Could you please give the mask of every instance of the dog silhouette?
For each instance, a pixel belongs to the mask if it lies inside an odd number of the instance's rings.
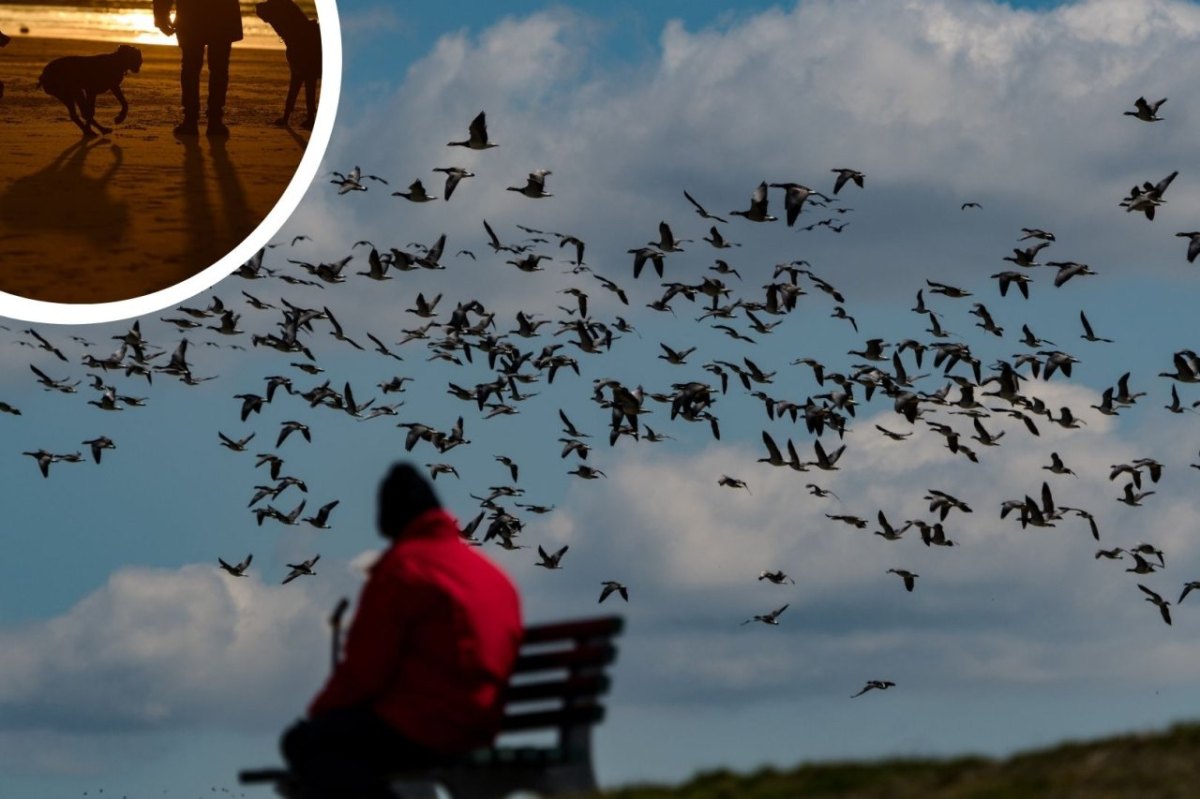
[[[68,56],[53,60],[45,67],[37,84],[48,94],[61,100],[67,108],[71,119],[81,130],[85,137],[111,133],[111,129],[99,124],[95,119],[95,104],[98,95],[111,92],[120,103],[121,109],[114,119],[115,124],[123,123],[128,113],[128,103],[120,87],[126,72],[139,72],[142,64],[142,55],[140,49],[127,45],[120,45],[115,53],[92,56]]]

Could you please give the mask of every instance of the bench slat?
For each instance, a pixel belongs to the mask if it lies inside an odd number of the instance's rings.
[[[590,645],[567,649],[541,653],[520,655],[516,661],[514,673],[518,674],[556,669],[578,668],[607,665],[615,660],[617,649],[609,643],[600,645]]]
[[[620,633],[624,625],[624,617],[612,616],[530,626],[525,629],[523,641],[527,644],[549,642],[559,640],[587,638],[612,637]]]
[[[239,773],[239,784],[276,783],[290,779],[290,774],[286,769],[278,768],[268,768],[264,769],[244,770]]]
[[[573,726],[598,723],[604,719],[605,709],[600,705],[587,705],[589,706],[572,707],[559,710],[532,712],[506,715],[503,720],[501,729],[505,732]]]
[[[594,675],[581,675],[562,680],[536,682],[508,687],[503,696],[503,703],[508,704],[558,698],[565,699],[583,697],[593,697],[608,692],[612,681],[605,675],[596,674]]]

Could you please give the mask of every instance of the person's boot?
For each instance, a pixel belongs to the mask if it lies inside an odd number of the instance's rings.
[[[211,138],[228,138],[230,134],[228,127],[223,122],[223,113],[210,111],[208,115],[208,122],[206,130],[206,135]]]
[[[198,125],[198,120],[193,116],[185,115],[184,118],[173,130],[174,136],[196,136],[199,134]]]

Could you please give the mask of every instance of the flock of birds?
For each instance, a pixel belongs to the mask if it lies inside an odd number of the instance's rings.
[[[584,235],[517,225],[517,238],[481,219],[481,240],[496,263],[534,274],[556,264],[573,278],[565,306],[519,312],[505,321],[478,299],[418,295],[397,306],[396,318],[412,321],[385,332],[352,329],[337,317],[323,290],[352,281],[403,282],[403,273],[459,269],[489,256],[464,248],[449,257],[446,236],[398,247],[359,241],[339,260],[317,263],[274,255],[281,242],[263,249],[217,289],[242,281],[237,306],[215,297],[158,317],[179,339],[160,347],[143,338],[140,320],[133,322],[107,358],[92,354],[93,343],[75,335],[85,376],[68,375],[67,346],[29,327],[20,343],[47,354],[29,369],[45,391],[92,394],[87,403],[110,414],[148,402],[115,384],[114,374],[151,386],[166,377],[194,387],[215,378],[194,366],[195,344],[276,350],[280,368],[230,397],[243,424],[279,402],[295,409],[272,431],[216,432],[214,446],[253,456],[255,475],[246,509],[256,522],[330,530],[339,501],[331,498],[309,516],[307,481],[285,472],[287,450],[315,442],[313,414],[339,413],[364,423],[392,419],[406,451],[427,454],[430,478],[459,479],[453,451],[471,444],[468,429],[496,417],[517,414],[524,402],[559,385],[563,397],[580,385],[586,360],[621,351],[620,339],[641,335],[631,322],[633,287],[653,270],[661,289],[645,308],[719,331],[747,351],[803,306],[810,314],[820,300],[857,335],[858,325],[842,292],[803,259],[777,263],[760,278],[729,263],[738,236],[775,221],[792,228],[807,216],[823,216],[803,229],[844,230],[844,191],[865,191],[864,173],[838,166],[828,194],[796,182],[760,182],[750,191],[749,206],[717,215],[685,189],[683,199],[708,230],[701,243],[677,237],[667,220],[657,225],[658,240],[629,244],[628,278],[591,271]],[[771,423],[789,422],[811,442],[762,430],[763,464],[811,476],[837,471],[852,452],[845,441],[857,412],[868,403],[886,397],[897,422],[853,435],[877,434],[901,443],[917,434],[942,436],[950,456],[977,463],[982,452],[1013,432],[997,429],[997,419],[1014,419],[1018,433],[1036,439],[1045,424],[1074,429],[1085,423],[1070,407],[1049,408],[1031,388],[1058,375],[1069,379],[1078,358],[1021,326],[1021,352],[986,366],[971,344],[941,323],[951,306],[967,300],[977,328],[1001,339],[1006,331],[969,288],[928,280],[917,288],[913,313],[924,322],[927,336],[866,340],[844,365],[801,356],[786,364],[764,363],[757,357],[703,360],[696,347],[657,342],[664,385],[649,388],[611,377],[596,379],[583,392],[596,408],[592,425],[576,423],[558,402],[556,455],[573,467],[566,473],[584,481],[607,477],[587,461],[598,440],[653,444],[686,434],[693,424],[720,440],[719,406],[732,393],[756,400]],[[471,494],[480,510],[461,530],[465,542],[520,551],[527,516],[554,512],[551,505],[525,501],[517,458],[493,454],[508,481]],[[1075,474],[1058,451],[1047,454],[1047,478],[996,509],[1025,527],[1051,527],[1079,518],[1099,543],[1098,510],[1058,504],[1051,482]],[[991,275],[1004,299],[1013,287],[1026,299],[1038,273],[1053,270],[1053,288],[1098,273],[1080,261],[1037,261],[1057,240],[1052,231],[1024,227],[1008,260],[1014,267]],[[953,524],[976,509],[947,491],[928,489],[928,517],[891,522],[886,509],[876,509],[876,536],[893,543],[914,527],[925,547],[954,547]],[[422,392],[446,392],[465,409],[438,423],[402,418],[400,407],[414,377],[397,373],[413,357],[447,364],[463,375],[444,387],[421,385]],[[338,359],[317,360],[311,344],[332,339],[338,348],[376,355],[381,377],[375,396],[329,375]],[[419,178],[391,196],[413,204],[445,203],[482,181],[466,166],[436,166],[445,181],[431,193]],[[1111,466],[1110,480],[1123,480],[1118,501],[1136,507],[1153,494],[1164,465],[1146,457]],[[1151,543],[1098,549],[1095,558],[1129,559],[1128,572],[1143,576],[1165,568],[1164,552]],[[1168,412],[1191,412],[1175,386],[1200,382],[1200,354],[1184,349],[1174,353]],[[1159,181],[1134,187],[1119,205],[1152,221],[1177,171]],[[802,399],[771,394],[774,378],[785,365],[809,372],[819,390]],[[365,193],[391,182],[357,167],[330,175],[339,196]],[[1126,372],[1092,410],[1114,416],[1147,394],[1131,389]],[[548,199],[550,169],[536,169],[521,183],[505,187],[518,203]],[[85,462],[83,451],[25,451],[47,479],[57,464]],[[470,124],[468,138],[447,145],[479,152],[495,149],[482,111]],[[700,248],[716,262],[702,270],[671,265],[675,280],[665,280],[667,263]],[[567,545],[552,552],[538,544],[536,565],[551,570],[567,568]],[[288,566],[283,584],[315,574],[316,555]],[[100,436],[82,441],[96,464],[118,443]],[[1137,586],[1169,625],[1171,602],[1141,582]],[[825,513],[830,522],[866,530],[870,514]],[[246,577],[254,556],[236,562],[220,557],[217,565],[231,577]],[[898,566],[887,570],[908,593],[916,590],[920,574]],[[1153,123],[1165,99],[1152,104],[1140,97],[1131,116]],[[628,585],[606,579],[598,600],[629,599]],[[751,480],[728,474],[711,476],[717,487],[751,491]],[[778,625],[788,603],[740,622]],[[774,564],[757,578],[780,587],[795,581]],[[1107,343],[1080,311],[1081,338],[1090,344]],[[1189,263],[1200,253],[1200,232],[1183,232]],[[605,298],[625,315],[594,316],[596,295]],[[254,286],[297,286],[291,297],[270,297]],[[804,486],[818,500],[837,496],[814,481]],[[894,686],[890,680],[870,680],[857,695]],[[783,220],[770,213],[775,197],[782,197]],[[296,253],[308,237],[297,235],[288,246]],[[1200,581],[1185,583],[1178,605]],[[0,411],[19,415],[21,410],[0,402]]]

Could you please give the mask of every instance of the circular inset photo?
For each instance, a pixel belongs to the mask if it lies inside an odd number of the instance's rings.
[[[30,321],[81,323],[107,321],[151,312],[201,292],[251,257],[288,218],[314,177],[331,134],[341,76],[341,44],[335,0],[71,0],[67,2],[17,2],[0,5],[0,314]]]

